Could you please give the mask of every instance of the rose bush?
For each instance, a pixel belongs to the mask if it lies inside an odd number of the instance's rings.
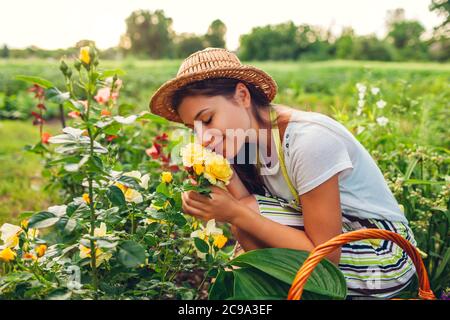
[[[122,83],[118,77],[123,70],[100,70],[97,53],[90,47],[83,47],[72,69],[62,60],[60,68],[65,78],[66,90],[60,90],[47,80],[29,76],[18,77],[31,83],[45,112],[44,101],[61,104],[70,110],[71,123],[55,136],[43,135],[43,114],[37,114],[36,119],[40,126],[41,141],[27,149],[44,156],[47,175],[52,179],[52,186],[60,189],[66,201],[39,212],[24,212],[21,225],[5,224],[1,227],[0,268],[0,296],[4,298],[24,299],[35,298],[55,299],[106,298],[131,299],[184,299],[203,298],[201,286],[217,273],[218,268],[229,260],[233,252],[233,245],[225,246],[228,240],[222,229],[217,228],[214,221],[209,221],[206,226],[181,212],[182,183],[188,174],[171,160],[171,154],[184,137],[172,129],[172,140],[167,133],[157,134],[169,128],[166,120],[147,113],[124,115],[125,105],[117,105]],[[194,283],[184,280],[189,272],[195,273]]]

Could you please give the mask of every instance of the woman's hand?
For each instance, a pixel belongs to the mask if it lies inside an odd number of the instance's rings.
[[[231,195],[228,191],[216,186],[211,186],[210,198],[192,190],[182,193],[182,206],[183,212],[192,215],[201,220],[206,221],[213,219],[217,221],[231,223],[238,213],[240,205],[239,201]]]

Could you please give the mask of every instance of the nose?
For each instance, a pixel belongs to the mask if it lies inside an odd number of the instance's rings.
[[[206,133],[203,136],[203,138],[198,132],[197,134],[197,138],[199,142],[200,142],[203,147],[207,147],[213,143],[215,139],[215,137],[214,135],[210,135]]]

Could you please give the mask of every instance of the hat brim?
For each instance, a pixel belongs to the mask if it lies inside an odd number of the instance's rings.
[[[218,68],[211,70],[198,71],[194,74],[188,74],[176,77],[166,82],[158,88],[151,98],[149,105],[151,112],[174,122],[183,123],[177,112],[172,108],[172,98],[175,91],[190,83],[197,81],[211,78],[224,77],[242,80],[252,84],[263,93],[265,94],[269,101],[269,102],[273,100],[277,91],[277,84],[267,73],[260,69],[249,65],[241,65],[243,66]]]

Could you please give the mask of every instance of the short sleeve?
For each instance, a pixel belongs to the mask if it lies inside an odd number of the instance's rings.
[[[329,179],[336,174],[347,169],[352,169],[353,165],[348,151],[342,137],[341,137],[325,127],[315,124],[309,124],[300,127],[294,126],[289,133],[288,140],[286,140],[290,164],[290,171],[292,176],[292,180],[297,190],[298,194],[303,194],[315,188]]]

